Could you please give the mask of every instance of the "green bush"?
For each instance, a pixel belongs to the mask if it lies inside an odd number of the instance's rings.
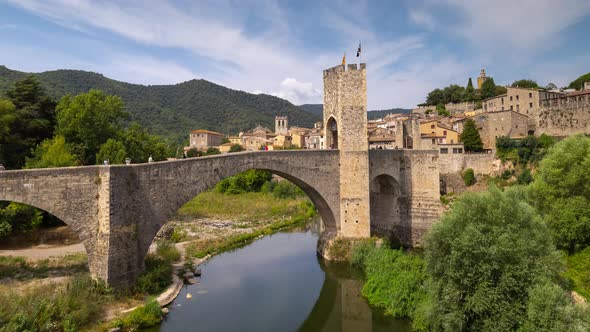
[[[234,195],[246,192],[260,192],[264,184],[272,179],[272,174],[267,171],[251,169],[249,170],[223,180],[218,183],[215,188],[217,192]]]
[[[533,178],[529,169],[525,168],[519,175],[517,178],[517,184],[522,185],[526,185],[530,184],[533,180]]]
[[[503,178],[501,179],[508,180],[513,176],[514,172],[513,170],[506,170],[504,171],[503,172],[501,176]]]
[[[590,171],[590,137],[580,136],[571,136],[553,146],[541,163],[534,181],[531,185],[530,195],[535,206],[551,230],[559,248],[567,250],[571,253],[581,250],[590,245]]]
[[[473,169],[469,168],[463,173],[462,177],[465,184],[465,185],[470,186],[474,184],[476,179],[475,180],[475,175]]]
[[[274,196],[281,199],[294,198],[305,196],[305,193],[298,187],[290,182],[283,180],[284,181],[279,181],[273,186],[272,192]]]
[[[9,236],[13,234],[24,233],[28,232],[38,227],[43,222],[43,215],[41,211],[31,206],[13,202],[9,203],[3,202],[5,203],[0,202],[0,239]]]
[[[230,153],[243,151],[245,150],[242,145],[238,144],[232,144],[229,150]]]
[[[376,250],[375,243],[371,241],[362,241],[355,244],[351,251],[351,257],[350,261],[351,265],[364,270],[366,266],[367,257],[371,254],[373,250]]]
[[[531,207],[522,201],[523,191],[514,189],[504,192],[492,187],[489,192],[475,194],[467,192],[455,203],[452,210],[443,216],[441,222],[435,224],[426,239],[425,259],[428,273],[431,280],[432,304],[431,320],[434,330],[455,331],[513,331],[524,320],[529,289],[549,280],[557,280],[559,271],[562,267],[560,253],[556,251],[549,231]]]
[[[171,236],[170,240],[175,243],[183,242],[184,241],[188,238],[187,233],[186,231],[178,227],[175,227]]]
[[[197,157],[201,155],[201,153],[195,148],[190,148],[186,153],[186,157],[189,158]]]
[[[17,293],[12,291],[0,293],[0,331],[77,331],[93,322],[102,315],[104,306],[111,298],[111,291],[104,283],[93,280],[88,274],[83,275],[77,275],[65,286],[57,288],[52,284],[35,287]]]
[[[140,275],[136,284],[136,289],[141,292],[151,294],[158,294],[165,290],[172,282],[172,266],[170,262],[162,258],[154,256],[148,255],[145,260],[146,270]]]
[[[179,250],[175,246],[174,242],[166,240],[162,240],[157,243],[157,247],[156,252],[160,257],[169,262],[176,262],[180,259],[181,255]]]
[[[157,325],[163,320],[163,314],[159,304],[154,298],[148,300],[146,304],[134,310],[122,318],[115,321],[111,326],[121,328],[126,331],[135,331],[139,329],[142,329]]]

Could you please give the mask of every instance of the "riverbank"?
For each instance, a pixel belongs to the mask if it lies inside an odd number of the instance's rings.
[[[116,325],[126,331],[160,322],[163,314],[154,310],[155,299],[172,281],[173,264],[182,266],[183,256],[188,261],[234,249],[247,244],[262,236],[304,223],[316,214],[313,205],[304,197],[279,198],[269,193],[248,193],[237,195],[230,195],[213,192],[207,192],[196,197],[179,210],[177,217],[169,223],[172,227],[164,231],[158,242],[177,242],[173,250],[156,250],[146,258],[151,261],[136,287],[123,292],[115,292],[104,285],[90,280],[86,260],[76,256],[74,276],[68,270],[67,258],[51,258],[47,263],[15,257],[0,257],[0,274],[4,280],[0,287],[0,302],[13,304],[0,308],[0,331],[24,330],[42,330],[42,324],[54,326],[53,330],[71,331],[77,330],[106,331]],[[160,283],[157,292],[141,291],[142,287]],[[168,296],[169,303],[178,292],[173,290]],[[123,315],[119,313],[134,307],[138,309]],[[62,271],[59,276],[52,276],[54,270]],[[84,292],[79,289],[83,285],[89,290]],[[46,306],[51,303],[60,303],[60,306]],[[80,296],[71,292],[79,292]]]

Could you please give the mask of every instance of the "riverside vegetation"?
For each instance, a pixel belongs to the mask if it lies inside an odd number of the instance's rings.
[[[590,137],[574,136],[555,144],[541,161],[532,183],[527,186],[514,186],[503,191],[493,186],[485,193],[466,193],[453,203],[451,209],[426,237],[424,252],[406,252],[385,247],[376,248],[372,241],[364,241],[353,248],[351,263],[363,269],[367,278],[362,293],[372,305],[380,306],[390,315],[411,318],[414,331],[590,331],[590,310],[587,304],[574,304],[568,292],[574,290],[587,298],[589,293],[590,221],[589,198],[590,178],[586,171],[590,165]]]

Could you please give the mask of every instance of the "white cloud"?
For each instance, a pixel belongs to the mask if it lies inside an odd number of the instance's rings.
[[[110,59],[103,65],[99,66],[102,73],[111,78],[123,81],[140,84],[149,85],[174,84],[196,78],[196,74],[184,67],[169,61],[164,61],[151,57],[123,55],[117,55]]]
[[[312,103],[322,103],[322,92],[320,89],[314,88],[312,82],[301,82],[293,78],[286,78],[281,82],[280,87],[278,91],[271,94],[281,98],[286,99],[297,105]]]
[[[506,0],[473,0],[469,1],[457,0],[426,0],[419,9],[414,9],[414,22],[419,23],[426,17],[440,17],[441,10],[446,10],[455,14],[459,14],[459,18],[450,22],[438,22],[432,20],[440,29],[447,30],[466,39],[473,45],[484,52],[516,58],[524,59],[536,53],[553,47],[561,42],[562,32],[578,22],[590,13],[590,0],[568,0],[564,1],[546,0],[524,0],[520,1]]]
[[[434,23],[435,21],[434,17],[429,13],[427,11],[416,9],[410,9],[409,16],[410,20],[416,24],[421,26],[427,29],[433,29],[435,25]]]

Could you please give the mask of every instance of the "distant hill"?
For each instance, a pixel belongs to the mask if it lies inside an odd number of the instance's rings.
[[[405,114],[411,113],[411,109],[393,108],[394,109],[378,110],[372,110],[367,113],[367,119],[371,120],[380,118],[388,114],[396,113],[400,113]],[[323,104],[305,104],[298,107],[306,112],[316,115],[323,118]]]
[[[36,76],[51,97],[58,99],[68,94],[74,95],[98,88],[106,93],[120,96],[126,104],[127,111],[131,114],[131,120],[136,121],[154,133],[162,136],[174,143],[181,143],[188,139],[188,132],[192,129],[205,129],[218,131],[228,134],[236,134],[240,131],[253,128],[258,124],[274,129],[274,115],[288,115],[290,124],[312,128],[314,122],[322,120],[321,114],[307,112],[304,108],[298,107],[283,99],[265,94],[253,94],[224,87],[205,80],[193,80],[173,85],[157,85],[147,86],[122,82],[107,78],[98,73],[76,70],[58,70],[32,74],[11,70],[4,66],[0,66],[0,95],[4,94],[17,81],[31,75]]]

